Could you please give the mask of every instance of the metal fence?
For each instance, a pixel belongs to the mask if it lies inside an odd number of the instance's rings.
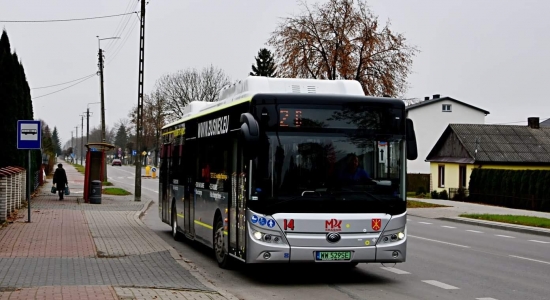
[[[26,198],[26,170],[19,167],[6,167],[4,168],[0,168],[0,222],[3,222],[7,220],[15,210],[21,208],[22,203]]]

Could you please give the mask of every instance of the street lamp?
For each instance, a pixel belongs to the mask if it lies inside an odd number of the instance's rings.
[[[120,39],[120,37],[115,37],[101,38],[100,40],[99,36],[96,36],[98,40],[98,44],[99,52],[98,54],[99,60],[100,86],[101,90],[101,110],[102,128],[101,132],[102,134],[102,142],[106,144],[105,123],[105,108],[104,101],[103,68],[104,64],[103,63],[103,50],[101,49],[100,42],[101,40],[116,39]],[[107,160],[105,156],[102,158],[105,162],[103,175],[105,182],[107,179]]]
[[[100,45],[100,41],[104,40],[115,39],[120,39],[120,37],[99,38],[99,36],[96,36],[98,40],[99,56],[99,65],[101,92],[101,113],[102,127],[101,131],[102,137],[102,142],[105,142],[105,107],[104,100],[103,71],[103,50],[102,50]]]

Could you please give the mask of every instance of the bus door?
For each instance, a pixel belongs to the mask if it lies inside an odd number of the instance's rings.
[[[247,173],[244,164],[241,145],[239,145],[238,138],[232,138],[232,145],[231,158],[232,163],[231,170],[231,191],[230,212],[229,245],[229,249],[230,253],[244,260],[246,258],[245,254],[246,250],[246,212],[247,182],[246,178]]]
[[[184,231],[190,238],[194,238],[195,233],[194,230],[194,208],[195,186],[196,179],[195,181],[194,175],[196,172],[196,168],[197,163],[196,158],[197,153],[196,152],[197,147],[196,140],[185,140],[186,146],[184,154],[185,167],[184,174],[185,178],[184,207]]]
[[[168,152],[170,145],[168,144],[163,144],[161,150],[161,162],[159,183],[160,185],[160,197],[161,203],[158,204],[161,206],[161,212],[162,214],[161,219],[168,222],[171,222],[170,207],[171,204],[169,200],[169,178],[168,174],[169,172],[168,167],[169,161]]]

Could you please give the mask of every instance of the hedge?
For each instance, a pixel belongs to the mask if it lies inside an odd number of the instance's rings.
[[[498,205],[507,207],[525,209],[543,211],[550,211],[550,171],[542,170],[510,170],[488,169],[473,169],[470,179],[469,188],[469,197],[468,201]]]

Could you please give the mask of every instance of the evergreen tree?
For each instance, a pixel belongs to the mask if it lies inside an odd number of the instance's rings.
[[[55,152],[55,154],[59,156],[60,155],[62,154],[61,143],[60,139],[59,138],[58,132],[56,127],[55,126],[52,135],[52,141],[54,146]]]
[[[120,148],[125,149],[128,142],[128,139],[126,127],[125,128],[124,124],[121,124],[118,129],[116,134],[115,141],[114,145],[118,148]]]
[[[256,65],[252,65],[252,72],[249,73],[249,75],[253,76],[276,77],[276,68],[273,55],[268,49],[262,47],[258,53],[258,57],[255,57]]]
[[[20,165],[20,159],[16,144],[17,128],[17,123],[19,112],[17,97],[15,86],[15,71],[13,58],[9,39],[4,29],[0,38],[0,106],[3,110],[2,118],[0,118],[0,126],[4,142],[0,150],[0,167],[15,165]]]

